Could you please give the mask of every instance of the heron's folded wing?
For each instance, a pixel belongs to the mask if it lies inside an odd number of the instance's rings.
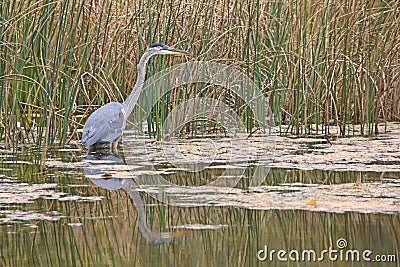
[[[124,112],[120,103],[112,102],[100,108],[93,113],[88,119],[83,129],[82,142],[86,147],[90,147],[96,143],[110,143],[115,141],[121,136],[125,126],[124,119]]]

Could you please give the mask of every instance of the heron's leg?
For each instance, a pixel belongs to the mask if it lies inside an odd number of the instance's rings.
[[[95,150],[95,146],[91,146],[89,147],[87,152],[90,153],[94,152]]]
[[[118,155],[118,147],[117,149],[119,139],[117,140],[111,144],[112,153]]]

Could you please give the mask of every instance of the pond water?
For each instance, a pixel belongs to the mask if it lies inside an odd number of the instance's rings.
[[[400,175],[398,134],[371,140],[360,138],[339,139],[327,142],[322,139],[294,139],[279,137],[267,142],[261,137],[243,138],[236,140],[206,138],[160,141],[130,137],[130,144],[124,143],[119,155],[98,154],[88,155],[78,146],[61,149],[53,149],[45,153],[26,147],[14,153],[2,150],[0,168],[0,245],[1,249],[0,266],[287,266],[400,266]]]

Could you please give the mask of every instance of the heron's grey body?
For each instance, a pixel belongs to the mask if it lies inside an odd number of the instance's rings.
[[[129,116],[137,102],[144,85],[146,72],[146,65],[151,57],[156,54],[168,54],[189,55],[190,53],[185,51],[170,47],[160,43],[157,43],[150,46],[142,56],[137,67],[138,73],[136,83],[130,95],[123,103],[111,102],[101,107],[90,115],[84,127],[81,143],[90,151],[93,147],[94,148],[99,144],[112,144],[113,153],[115,152],[117,143],[125,128],[126,119]]]
[[[88,148],[93,147],[96,143],[105,144],[109,144],[118,141],[123,132],[125,128],[125,113],[122,104],[117,102],[111,102],[96,110],[88,119],[85,125],[83,130],[82,143]]]

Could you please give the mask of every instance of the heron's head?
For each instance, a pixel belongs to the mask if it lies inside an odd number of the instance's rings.
[[[149,52],[153,54],[157,54],[182,55],[187,56],[191,54],[191,53],[186,51],[174,48],[161,43],[153,43],[147,50],[147,52]]]

